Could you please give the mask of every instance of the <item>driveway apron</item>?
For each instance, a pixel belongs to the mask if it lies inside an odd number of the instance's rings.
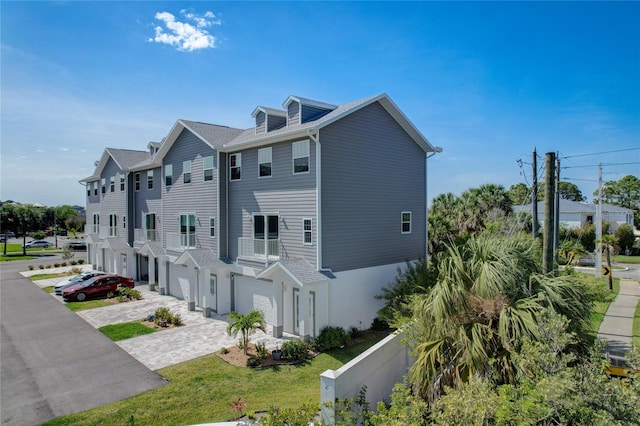
[[[36,262],[5,262],[0,265],[0,374],[0,408],[2,425],[35,425],[60,416],[71,414],[130,397],[167,384],[166,380],[146,367],[84,320],[18,273],[28,265]]]

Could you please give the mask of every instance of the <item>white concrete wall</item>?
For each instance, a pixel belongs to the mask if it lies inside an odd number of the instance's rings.
[[[356,327],[360,329],[369,329],[372,322],[377,315],[378,310],[384,306],[384,301],[376,300],[374,296],[382,294],[382,287],[389,287],[396,277],[398,265],[404,269],[406,263],[379,266],[335,273],[336,279],[330,280],[329,284],[328,309],[328,325],[344,327],[347,331],[350,327]]]
[[[388,401],[394,385],[402,380],[407,373],[413,361],[409,355],[409,350],[402,342],[403,334],[399,333],[389,336],[372,347],[337,370],[328,370],[322,373],[320,377],[321,408],[322,420],[328,424],[333,424],[334,410],[332,404],[337,399],[356,398],[363,386],[366,386],[366,397],[371,409],[374,409],[379,401]]]

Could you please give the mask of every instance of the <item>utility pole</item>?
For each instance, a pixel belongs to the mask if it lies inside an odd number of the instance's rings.
[[[533,180],[532,197],[532,233],[534,241],[538,232],[538,207],[537,209],[538,198],[537,193],[538,193],[537,170],[537,154],[536,149],[534,146],[532,157]]]
[[[602,251],[599,246],[602,241],[602,165],[601,161],[598,165],[598,203],[596,207],[596,252],[595,277],[600,279],[602,272]]]
[[[555,186],[554,182],[555,178],[555,153],[550,152],[545,154],[545,209],[544,218],[543,241],[543,273],[548,274],[553,271],[554,249],[553,245],[554,239],[554,220]]]
[[[559,207],[560,199],[559,191],[560,173],[560,160],[557,152],[556,155],[556,173],[555,186],[554,209],[554,242],[553,246],[554,254],[554,261],[557,262],[558,260],[559,236],[559,223],[560,205]]]

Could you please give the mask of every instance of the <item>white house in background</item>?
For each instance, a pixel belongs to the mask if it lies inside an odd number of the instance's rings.
[[[571,201],[572,200],[560,199],[559,206],[559,222],[564,224],[571,228],[578,228],[586,224],[593,224],[596,218],[597,204]],[[608,204],[602,204],[602,220],[610,224],[609,231],[613,231],[623,224],[629,224],[633,229],[634,223],[634,211],[630,209]],[[544,227],[545,205],[545,201],[540,201],[537,206],[538,210],[538,222]],[[526,212],[532,215],[532,203],[525,205],[513,206],[513,212]]]

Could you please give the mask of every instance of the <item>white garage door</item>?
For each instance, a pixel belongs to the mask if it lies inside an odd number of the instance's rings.
[[[189,269],[181,265],[172,265],[171,267],[170,276],[171,282],[169,290],[170,295],[183,300],[188,296],[189,292],[188,270]]]
[[[239,313],[246,313],[256,309],[263,312],[265,320],[268,324],[273,324],[273,312],[271,282],[263,281],[248,277],[235,275],[235,310]]]

